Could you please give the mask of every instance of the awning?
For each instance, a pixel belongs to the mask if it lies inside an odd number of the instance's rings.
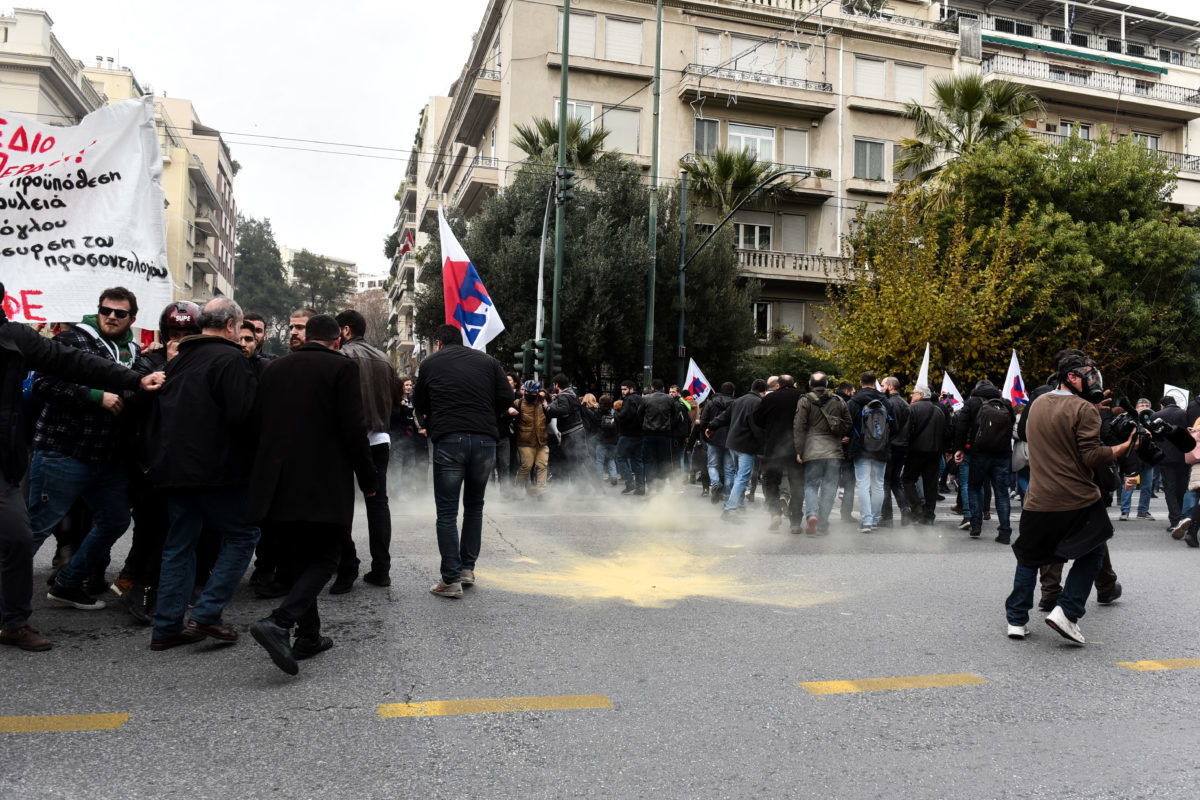
[[[993,34],[983,33],[981,39],[985,42],[1004,45],[1034,51],[1038,51],[1080,59],[1089,60],[1164,75],[1168,73],[1167,68],[1082,50],[1069,49],[1052,44],[1047,44],[1011,39]]]

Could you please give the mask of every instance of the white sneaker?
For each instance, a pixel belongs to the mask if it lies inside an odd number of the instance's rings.
[[[1029,633],[1028,628],[1023,625],[1019,626],[1010,624],[1007,627],[1007,634],[1008,638],[1017,640],[1024,639]]]
[[[1082,645],[1086,642],[1077,624],[1069,620],[1066,616],[1061,607],[1056,605],[1045,620],[1048,625],[1059,633],[1065,638],[1077,644]]]

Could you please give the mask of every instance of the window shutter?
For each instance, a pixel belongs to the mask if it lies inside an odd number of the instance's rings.
[[[703,31],[697,31],[697,46],[696,63],[704,66],[715,67],[721,63],[721,35],[715,32]]]
[[[766,44],[761,40],[731,35],[731,57],[735,58],[734,69],[746,72],[773,72],[773,44]]]
[[[797,166],[804,166],[808,165],[807,156],[807,131],[792,129],[785,129],[783,135],[783,159],[785,164]]]
[[[571,13],[570,50],[570,56],[594,57],[596,32],[595,23],[595,16],[591,14]],[[556,51],[562,53],[562,10],[558,14],[558,22]]]
[[[894,99],[905,103],[913,101],[924,105],[926,96],[923,67],[900,64],[896,64],[894,75]]]
[[[629,154],[635,154],[639,153],[638,146],[639,111],[631,109],[611,108],[604,108],[603,127],[608,130],[609,134],[605,141],[605,150],[618,151]]]
[[[885,71],[886,61],[870,59],[860,57],[855,60],[855,94],[859,96],[880,98],[884,98]]]
[[[610,60],[636,64],[641,63],[642,47],[642,26],[640,22],[608,18],[605,25],[605,59]]]

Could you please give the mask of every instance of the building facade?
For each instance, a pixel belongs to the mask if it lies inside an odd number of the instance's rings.
[[[1046,105],[1045,117],[1027,124],[1051,141],[1073,130],[1094,138],[1106,124],[1112,136],[1129,135],[1165,154],[1180,176],[1172,202],[1189,207],[1200,203],[1200,62],[1196,47],[1197,23],[1108,1],[1006,0],[936,3],[863,0],[679,0],[663,7],[659,181],[678,179],[680,160],[720,148],[749,148],[765,161],[806,174],[775,204],[743,208],[733,220],[743,273],[763,280],[754,311],[756,334],[766,344],[784,333],[818,339],[827,283],[841,253],[841,241],[859,208],[881,207],[902,177],[893,171],[900,140],[914,131],[901,112],[911,99],[931,107],[933,80],[972,70],[1013,80],[1035,90]],[[524,154],[511,143],[516,125],[558,115],[562,6],[525,0],[491,0],[450,98],[435,98],[426,109],[402,190],[397,228],[414,227],[421,247],[426,215],[440,202],[473,214],[488,195],[505,186]],[[609,131],[606,148],[621,151],[650,172],[656,3],[651,0],[574,0],[571,10],[568,113]],[[400,343],[405,341],[403,301],[409,283],[399,282],[396,311]]]
[[[70,57],[52,32],[53,22],[49,14],[41,10],[17,8],[11,14],[0,16],[0,108],[52,125],[75,125],[87,114],[105,105],[105,98],[85,75],[83,63]]]
[[[309,249],[310,253],[323,261],[327,267],[344,271],[352,278],[353,286],[358,287],[358,271],[356,262],[315,253]],[[295,258],[305,248],[294,248],[284,245],[280,245],[279,250],[282,262],[284,278],[288,284],[295,284],[296,278],[294,273],[293,262]]]

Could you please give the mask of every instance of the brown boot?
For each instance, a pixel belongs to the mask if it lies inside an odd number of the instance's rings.
[[[30,626],[26,625],[16,629],[0,631],[0,644],[15,646],[26,651],[43,651],[51,649],[52,645],[51,641]]]

